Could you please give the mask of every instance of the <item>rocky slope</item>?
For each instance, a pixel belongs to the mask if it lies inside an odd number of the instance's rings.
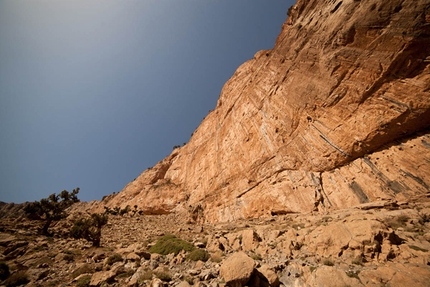
[[[335,210],[327,214],[294,214],[274,216],[266,219],[240,220],[235,222],[212,224],[196,224],[173,213],[162,215],[141,215],[130,212],[122,216],[109,215],[108,224],[103,227],[101,247],[95,249],[88,241],[71,239],[68,235],[73,220],[91,208],[91,204],[77,203],[69,210],[70,216],[52,226],[53,237],[40,236],[37,232],[43,222],[29,220],[24,217],[0,217],[0,286],[18,286],[19,279],[27,282],[26,286],[75,286],[79,287],[96,286],[201,286],[298,286],[325,286],[329,287],[358,286],[429,286],[430,270],[430,200],[400,204],[389,201],[379,201],[360,205],[355,208]],[[173,234],[210,253],[207,261],[191,261],[187,252],[164,255],[149,252],[156,241],[166,234]],[[4,277],[5,264],[11,275]]]
[[[118,194],[107,196],[97,208],[136,205],[148,214],[165,214],[174,210],[188,212],[196,220],[211,222],[224,222],[240,219],[311,211],[315,206],[315,190],[320,189],[320,209],[337,209],[382,199],[393,199],[405,201],[412,197],[427,196],[430,183],[430,53],[430,0],[299,0],[292,8],[273,49],[256,53],[254,58],[241,65],[223,88],[215,110],[209,113],[185,146],[174,149],[173,153],[152,168],[145,171]]]

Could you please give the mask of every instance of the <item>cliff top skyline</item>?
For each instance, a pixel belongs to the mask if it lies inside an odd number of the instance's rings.
[[[0,201],[16,203],[37,200],[64,189],[81,188],[80,199],[89,201],[120,190],[135,177],[170,153],[173,146],[185,143],[210,109],[214,109],[222,87],[240,64],[249,59],[259,50],[272,48],[292,1],[252,1],[204,1],[158,1],[96,2],[78,1],[68,2],[46,1],[1,1],[0,6],[0,133],[1,182]]]

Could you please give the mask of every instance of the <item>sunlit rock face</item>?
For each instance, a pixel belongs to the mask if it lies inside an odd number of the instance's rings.
[[[194,220],[214,222],[298,212],[309,212],[314,208],[315,190],[318,186],[324,199],[318,209],[336,209],[388,198],[404,201],[428,194],[430,183],[430,26],[430,0],[299,0],[290,10],[273,49],[257,52],[253,58],[240,66],[224,86],[215,109],[208,114],[185,146],[175,149],[172,154],[128,184],[120,193],[106,197],[98,208],[135,205],[146,213],[157,214],[179,211],[188,211]]]

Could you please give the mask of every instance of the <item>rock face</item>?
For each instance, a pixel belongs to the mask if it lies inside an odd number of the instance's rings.
[[[430,47],[430,0],[299,0],[290,10],[273,49],[256,53],[254,58],[241,65],[223,88],[216,107],[202,122],[188,143],[131,182],[119,194],[107,196],[99,206],[137,206],[146,213],[158,214],[181,210],[189,212],[192,220],[214,222],[315,210],[344,208],[381,199],[403,200],[428,194],[430,183]]]

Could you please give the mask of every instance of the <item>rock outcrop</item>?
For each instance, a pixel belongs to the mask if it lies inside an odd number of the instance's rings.
[[[413,197],[428,196],[430,181],[430,32],[430,0],[299,0],[290,10],[273,49],[257,52],[253,58],[241,65],[223,88],[215,110],[210,112],[185,146],[174,149],[171,155],[143,173],[118,194],[107,196],[98,208],[132,205],[136,205],[147,214],[159,214],[181,210],[188,213],[194,221],[220,222],[246,218],[349,207],[381,199],[408,200]]]

